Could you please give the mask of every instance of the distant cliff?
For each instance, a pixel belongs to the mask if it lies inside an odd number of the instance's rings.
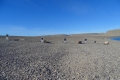
[[[105,35],[112,36],[120,36],[120,29],[115,29],[117,30],[110,30],[105,33]]]

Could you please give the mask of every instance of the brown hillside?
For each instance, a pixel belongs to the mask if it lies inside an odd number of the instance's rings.
[[[107,31],[105,35],[112,36],[120,36],[120,29],[115,29],[117,30],[111,30]]]

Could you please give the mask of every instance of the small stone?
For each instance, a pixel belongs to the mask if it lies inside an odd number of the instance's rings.
[[[35,68],[36,67],[39,65],[35,64]]]
[[[5,77],[6,76],[5,73],[6,72],[2,72],[2,76]]]
[[[77,76],[79,76],[79,73],[76,73]]]
[[[57,70],[54,70],[54,72],[57,72]]]

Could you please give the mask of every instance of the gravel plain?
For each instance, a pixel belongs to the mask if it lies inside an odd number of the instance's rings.
[[[87,37],[79,37],[79,38],[75,36],[71,37],[67,37],[68,42],[66,44],[62,43],[62,39],[66,36],[59,37],[61,36],[55,37],[51,36],[49,37],[45,37],[45,38],[52,43],[41,43],[39,39],[40,39],[40,37],[34,38],[36,37],[31,38],[27,38],[23,37],[21,37],[26,39],[22,41],[16,41],[12,40],[16,37],[10,39],[9,41],[5,41],[4,37],[0,38],[0,80],[120,80],[120,42],[118,41],[114,41],[107,39],[110,43],[109,45],[103,45],[103,42],[107,40],[102,38],[105,38],[103,37],[98,38],[97,36],[92,37],[88,37],[87,35],[88,41],[86,44],[77,44],[76,41],[81,40],[85,40],[83,39]],[[96,42],[98,43],[93,43],[94,40],[98,41]]]

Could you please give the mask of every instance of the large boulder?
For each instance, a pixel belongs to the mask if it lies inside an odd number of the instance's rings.
[[[49,41],[43,40],[40,42],[45,43],[51,43]]]
[[[96,41],[93,42],[96,43]]]
[[[106,41],[105,40],[104,45],[108,45],[109,43],[110,42]]]
[[[82,41],[78,41],[77,44],[82,44]]]

